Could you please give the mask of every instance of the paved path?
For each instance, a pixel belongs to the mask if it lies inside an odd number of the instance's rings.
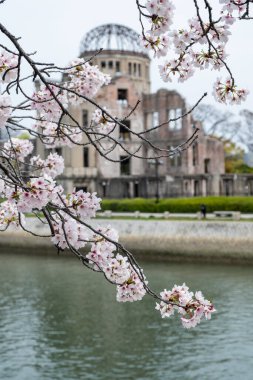
[[[98,213],[98,215],[104,218],[117,217],[121,218],[124,217],[136,219],[141,218],[145,218],[150,219],[154,218],[163,219],[183,218],[188,219],[186,218],[193,219],[201,219],[200,213],[171,213],[167,212],[161,213],[146,213],[137,211],[135,212],[113,212],[108,210],[103,212]],[[252,219],[253,221],[253,214],[240,214],[240,219],[245,220]],[[213,213],[209,213],[206,215],[206,219],[211,220],[219,220],[219,217],[215,216],[215,214]],[[232,218],[225,218],[228,220],[232,220]]]

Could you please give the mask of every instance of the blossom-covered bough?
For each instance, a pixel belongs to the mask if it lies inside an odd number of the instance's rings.
[[[145,47],[153,52],[155,57],[163,57],[167,56],[172,52],[171,59],[167,60],[159,66],[161,76],[165,82],[171,81],[175,78],[182,83],[193,75],[197,69],[202,70],[208,68],[219,71],[224,68],[227,76],[224,79],[218,78],[214,85],[213,93],[217,101],[226,104],[239,104],[246,99],[248,91],[237,87],[232,73],[226,61],[226,57],[225,48],[231,33],[230,29],[231,25],[235,23],[237,19],[251,19],[250,14],[250,4],[253,0],[219,0],[220,6],[217,12],[217,2],[206,0],[192,0],[196,13],[188,22],[188,28],[173,29],[173,17],[176,5],[176,1],[168,0],[147,0],[144,6],[140,0],[136,0],[142,29],[142,42]],[[143,24],[147,21],[147,27]],[[215,12],[212,10],[215,6]]]
[[[157,294],[151,289],[144,273],[133,255],[119,241],[118,233],[111,226],[94,228],[89,222],[100,208],[101,199],[94,193],[74,190],[66,194],[55,178],[64,172],[64,159],[54,151],[44,159],[37,155],[33,156],[34,140],[39,139],[47,148],[70,147],[89,144],[104,158],[114,162],[109,153],[120,146],[128,155],[144,159],[153,157],[142,157],[141,148],[143,143],[148,145],[156,158],[171,156],[188,148],[197,137],[197,129],[189,139],[172,151],[161,148],[149,139],[150,129],[138,132],[128,129],[124,122],[134,111],[140,102],[132,106],[132,110],[122,118],[113,115],[101,104],[97,104],[95,97],[101,87],[110,83],[110,77],[99,70],[99,68],[80,58],[73,60],[68,67],[59,67],[51,63],[36,62],[34,55],[24,51],[19,40],[0,23],[0,32],[8,42],[6,46],[0,43],[0,80],[1,84],[0,103],[0,128],[6,139],[0,144],[0,228],[2,232],[11,227],[18,228],[37,236],[42,236],[29,230],[26,224],[26,213],[32,214],[43,224],[48,225],[50,233],[48,235],[58,251],[68,249],[89,269],[103,274],[106,280],[116,287],[118,302],[140,301],[146,293],[156,300],[156,308],[164,319],[178,312],[183,326],[187,328],[195,327],[203,318],[209,319],[215,310],[213,305],[205,299],[200,291],[194,293],[184,284]],[[237,103],[245,99],[246,90],[237,89],[232,73],[226,63],[225,44],[229,36],[229,27],[234,20],[237,11],[240,18],[249,18],[249,1],[219,1],[223,4],[220,16],[214,21],[209,1],[204,0],[208,18],[204,22],[197,0],[193,0],[197,15],[189,23],[189,30],[170,31],[173,23],[174,1],[164,0],[149,0],[142,4],[136,0],[142,28],[142,39],[145,47],[154,51],[155,56],[166,56],[168,47],[173,45],[177,56],[160,67],[161,76],[167,81],[177,77],[181,81],[186,80],[197,68],[204,69],[210,66],[214,69],[226,68],[229,76],[225,81],[219,79],[215,85],[215,95],[218,101],[229,103]],[[94,106],[94,111],[90,125],[82,127],[71,111],[73,107],[79,106],[83,102],[88,102]],[[139,142],[133,151],[117,138],[114,132],[123,125]],[[25,82],[38,80],[40,85],[33,94],[27,93]],[[13,104],[13,96],[16,92],[23,99],[17,104]],[[205,95],[205,93],[187,113],[178,118],[185,117],[196,107]],[[58,82],[52,79],[54,73],[61,74],[62,80]],[[29,67],[30,74],[23,76],[23,64]],[[149,30],[145,31],[143,18],[150,22]],[[163,128],[164,123],[151,129]],[[170,119],[166,124],[177,119]]]

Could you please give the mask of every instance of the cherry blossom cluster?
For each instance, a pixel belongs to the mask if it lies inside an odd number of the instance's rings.
[[[240,17],[246,10],[246,4],[245,0],[220,0],[219,2],[222,4],[224,4],[222,8],[222,12],[225,14],[224,18],[231,21],[227,22],[234,22],[235,20],[235,18],[234,13],[239,14]]]
[[[94,125],[93,129],[95,129],[98,133],[105,134],[107,135],[111,133],[115,126],[115,123],[110,121],[106,115],[99,109],[96,109],[92,115],[92,121]]]
[[[163,65],[159,65],[160,74],[162,79],[166,82],[172,82],[173,77],[177,76],[179,82],[183,82],[184,81],[193,75],[194,72],[189,57],[186,56],[178,60],[174,60],[168,61]]]
[[[76,191],[75,189],[71,194],[63,195],[59,204],[61,206],[67,207],[75,216],[82,220],[96,216],[96,211],[100,210],[100,206],[101,198],[97,197],[96,193],[85,192],[82,190]]]
[[[88,239],[87,228],[83,226],[66,213],[60,211],[54,215],[54,219],[52,225],[54,232],[53,237],[52,235],[51,241],[59,248],[63,250],[67,248],[73,247],[75,249],[79,249],[85,246]]]
[[[157,58],[167,55],[170,46],[170,53],[173,49],[177,56],[166,60],[159,68],[161,78],[166,82],[176,79],[180,82],[187,80],[193,75],[196,69],[204,69],[219,70],[224,67],[229,73],[233,86],[233,90],[224,91],[222,96],[219,96],[219,90],[215,97],[220,102],[232,104],[237,104],[246,98],[247,92],[245,89],[234,91],[236,87],[232,75],[225,62],[226,56],[225,47],[231,34],[230,27],[235,21],[238,14],[240,15],[244,13],[246,9],[246,5],[244,0],[219,0],[222,5],[220,12],[220,17],[214,21],[210,21],[210,15],[207,11],[207,20],[203,21],[200,17],[189,19],[187,28],[181,28],[171,31],[172,20],[174,11],[174,7],[170,1],[158,0],[148,0],[144,7],[139,7],[140,15],[146,18],[152,28],[142,33],[143,46],[147,49],[152,50]],[[144,13],[142,9],[148,10],[148,14]]]
[[[92,98],[96,95],[98,91],[103,85],[107,85],[110,81],[110,76],[101,72],[97,66],[93,66],[83,60],[85,59],[78,58],[70,63],[70,68],[66,69],[66,75],[68,75],[70,80],[66,82],[65,87],[60,88],[56,85],[41,86],[40,90],[34,93],[32,99],[31,108],[37,111],[40,121],[33,126],[33,130],[40,133],[40,138],[47,147],[52,147],[67,146],[72,147],[82,141],[82,132],[78,126],[68,125],[61,120],[60,124],[59,121],[64,114],[65,114],[69,104],[77,105],[86,100],[82,97]],[[101,133],[106,133],[113,128],[113,124],[105,119],[100,110],[95,110],[93,121]]]
[[[58,125],[58,123],[52,122],[47,122],[41,121],[43,122],[39,122],[33,126],[33,130],[39,134],[41,140],[47,148],[52,148],[65,146],[72,147],[78,144],[82,141],[82,133],[79,128],[67,125]]]
[[[147,286],[147,282],[145,277],[143,273],[139,273],[131,268],[129,279],[121,285],[117,285],[117,294],[116,298],[118,302],[127,302],[140,301],[145,296],[146,292],[144,285],[144,282]],[[140,278],[141,274],[143,277],[143,279]]]
[[[42,120],[53,121],[58,121],[60,117],[67,105],[67,98],[66,94],[59,90],[56,86],[49,85],[47,87],[42,85],[41,89],[33,94],[33,101],[31,104],[31,108],[37,111]]]
[[[198,52],[191,51],[192,57],[195,62],[195,66],[200,68],[201,70],[210,68],[217,70],[220,70],[223,64],[221,61],[221,57],[224,60],[226,58],[226,54],[222,46],[218,46],[216,50],[215,51],[211,51],[207,50],[208,51],[202,50]]]
[[[216,311],[210,301],[205,299],[200,291],[194,293],[189,291],[189,288],[184,284],[181,286],[175,285],[171,291],[165,290],[160,293],[162,300],[161,302],[156,304],[156,310],[160,311],[162,318],[167,318],[172,316],[177,311],[181,316],[181,320],[183,327],[188,329],[194,327],[201,322],[202,318],[210,319],[212,314],[212,313]]]
[[[84,97],[93,98],[101,87],[110,83],[111,77],[107,74],[102,73],[97,66],[93,66],[81,58],[77,58],[70,63],[71,68],[67,70],[70,80],[68,84],[68,88],[71,92],[68,92],[69,100],[72,104],[77,105],[81,103],[84,99],[77,95],[80,95]]]
[[[166,33],[167,33],[171,25],[172,25],[174,5],[170,0],[148,0],[145,5],[146,9],[149,13],[148,18],[149,23],[151,24],[151,28],[142,37],[142,43],[145,48],[153,50],[155,56],[158,57],[165,56],[167,53],[169,45],[169,41]]]
[[[158,36],[154,36],[146,33],[144,37],[142,37],[142,45],[147,49],[152,49],[154,53],[154,56],[158,58],[159,58],[167,55],[169,44],[169,39],[167,35]]]
[[[92,238],[92,242],[91,246],[90,251],[86,256],[90,261],[90,262],[94,267],[95,270],[101,270],[107,266],[108,260],[114,256],[113,252],[115,251],[115,245],[110,241],[105,238],[107,238],[113,241],[118,242],[118,232],[114,229],[109,226],[105,228],[100,228],[96,231],[99,233],[93,235]],[[100,232],[104,236],[99,235]]]
[[[51,239],[54,244],[61,250],[72,247],[77,250],[91,243],[90,251],[86,257],[95,270],[103,272],[108,280],[117,286],[117,301],[122,302],[131,302],[141,300],[146,293],[144,282],[147,284],[144,274],[130,264],[128,258],[118,253],[115,254],[116,248],[114,242],[118,242],[118,232],[109,226],[104,228],[97,228],[97,233],[92,235],[89,233],[87,228],[62,210],[56,214],[54,214],[52,225],[54,233]]]
[[[3,155],[9,159],[16,160],[21,161],[19,162],[24,162],[25,158],[30,154],[31,154],[34,148],[33,144],[28,140],[26,139],[21,139],[12,137],[8,142],[4,143],[3,151]]]
[[[94,267],[95,270],[103,271],[107,279],[117,285],[117,301],[122,302],[131,302],[141,300],[146,293],[144,282],[147,283],[144,274],[138,273],[138,269],[133,268],[126,257],[124,257],[118,253],[113,253],[116,249],[115,244],[107,240],[108,239],[118,243],[118,232],[109,226],[105,228],[99,228],[97,231],[103,235],[96,234],[92,236],[93,243],[92,243],[90,252],[86,256]],[[143,276],[143,280],[141,279],[141,275]]]
[[[167,32],[172,24],[173,20],[173,12],[175,8],[171,0],[148,0],[145,5],[147,10],[150,14],[149,21],[151,24],[151,29],[149,32],[153,33],[155,35],[160,35]]]
[[[30,163],[33,168],[33,169],[37,170],[39,169],[42,175],[47,175],[54,179],[57,176],[63,173],[64,169],[64,160],[62,156],[60,156],[56,153],[50,153],[46,159],[45,160],[41,159],[39,155],[37,156],[33,156],[30,161]]]
[[[74,105],[78,105],[85,100],[83,97],[92,98],[96,95],[98,91],[103,85],[107,85],[111,80],[110,76],[101,72],[97,66],[93,66],[91,65],[83,59],[77,58],[70,63],[70,68],[66,70],[66,74],[68,75],[70,80],[67,82],[67,86],[63,88],[59,88],[58,86],[54,85],[41,86],[40,90],[33,94],[33,100],[31,107],[37,111],[42,120],[53,121],[58,121],[60,117],[65,111],[69,103]]]
[[[203,69],[211,68],[213,70],[220,70],[220,68],[224,66],[224,61],[226,57],[225,49],[225,45],[227,42],[230,34],[229,27],[225,22],[221,25],[215,25],[215,28],[211,28],[210,24],[207,23],[202,25],[196,17],[188,21],[189,29],[183,29],[175,30],[168,35],[172,38],[172,45],[176,54],[178,55],[178,58],[163,64],[160,69],[161,75],[163,79],[172,76],[176,73],[178,74],[178,80],[182,82],[182,65],[185,69],[185,62],[187,62],[187,66],[189,66],[191,70],[184,70],[183,80],[186,80],[193,75],[196,68]],[[171,72],[171,66],[174,61],[174,70]],[[207,45],[206,48],[202,46]]]
[[[169,36],[172,40],[172,48],[174,48],[175,53],[179,54],[179,55],[185,50],[187,46],[191,44],[191,43],[195,38],[195,34],[193,30],[193,26],[195,23],[195,19],[193,23],[192,22],[193,25],[188,29],[190,30],[185,29],[175,30],[169,33]],[[199,38],[201,38],[201,34],[200,32]],[[199,26],[199,23],[195,25]]]
[[[8,202],[10,201],[6,201],[1,203],[0,210],[0,230],[8,228],[10,226],[17,228],[20,226],[20,221],[22,225],[25,225],[25,219],[23,214],[18,212],[18,210],[15,204],[16,203]]]
[[[3,128],[6,124],[7,121],[10,116],[12,111],[11,104],[11,100],[10,96],[6,95],[1,95],[0,93],[0,128]]]
[[[218,78],[214,85],[213,94],[217,101],[221,103],[229,104],[233,105],[234,104],[239,104],[243,101],[245,101],[248,91],[244,89],[238,89],[237,87],[229,77],[225,82],[226,83],[222,83],[220,78]]]
[[[54,180],[50,177],[45,174],[44,177],[32,178],[26,183],[24,187],[17,186],[13,187],[7,187],[5,193],[6,196],[10,202],[15,203],[19,212],[25,212],[23,213],[31,212],[35,209],[40,210],[44,207],[50,202],[56,202],[59,196],[63,191],[62,186],[56,184]]]
[[[2,50],[0,54],[0,81],[7,83],[16,79],[17,75],[18,60],[18,56],[8,52],[6,50]]]

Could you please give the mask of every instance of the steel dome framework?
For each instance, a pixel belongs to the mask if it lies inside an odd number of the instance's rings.
[[[144,48],[141,46],[140,39],[139,35],[132,29],[122,25],[118,24],[106,24],[95,28],[89,31],[84,37],[81,42],[81,46],[80,51],[81,54],[88,52],[99,50],[101,48],[104,50],[117,50],[133,52],[148,55]]]

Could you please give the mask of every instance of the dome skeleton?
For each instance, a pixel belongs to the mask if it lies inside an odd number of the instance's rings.
[[[88,32],[84,37],[81,42],[80,54],[82,54],[87,52],[94,51],[101,49],[106,50],[115,50],[128,51],[148,55],[145,49],[141,45],[140,37],[137,32],[125,26],[118,24],[106,24],[95,28]]]

